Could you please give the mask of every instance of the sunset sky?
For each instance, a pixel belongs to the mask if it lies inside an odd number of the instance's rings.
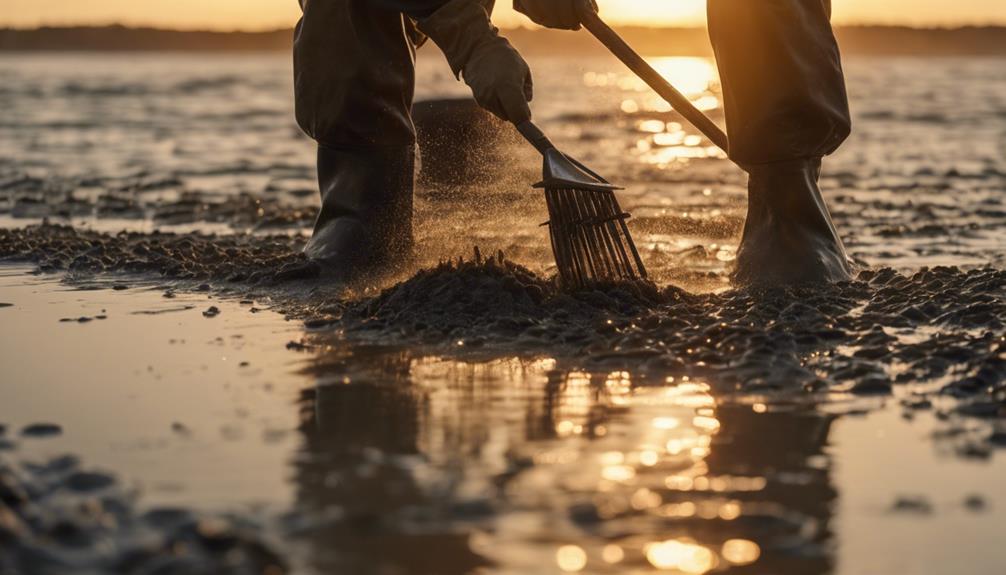
[[[266,29],[293,25],[299,11],[296,0],[1,0],[4,9],[0,13],[0,26],[34,26],[42,24],[97,24],[118,23],[186,28],[239,29]],[[931,26],[948,26],[966,24],[1006,24],[1006,0],[956,0],[950,3],[939,0],[834,0],[835,20],[839,23],[889,23]],[[701,25],[704,19],[705,0],[599,0],[604,15],[614,23],[653,25]],[[509,8],[510,0],[499,0],[495,18],[501,26],[512,26],[527,22]]]

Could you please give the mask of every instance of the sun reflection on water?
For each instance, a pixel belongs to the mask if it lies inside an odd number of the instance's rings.
[[[640,79],[628,72],[622,74],[587,72],[583,77],[583,83],[589,87],[605,87],[619,91],[621,95],[620,109],[624,114],[645,116],[635,123],[636,130],[641,134],[636,143],[636,149],[642,162],[664,169],[697,159],[726,157],[724,152],[709,142],[691,127],[678,122],[651,117],[672,112],[672,106],[653,91]],[[717,110],[721,107],[719,82],[716,68],[710,60],[702,58],[685,57],[648,58],[649,63],[666,79],[691,101],[697,109],[707,112]]]
[[[687,540],[670,540],[648,544],[644,550],[647,559],[655,568],[667,570],[676,570],[691,574],[703,574],[714,568],[718,563],[716,555],[708,548]]]
[[[580,547],[576,545],[565,545],[558,549],[556,555],[556,562],[561,570],[567,572],[578,572],[583,570],[587,564],[587,556],[584,550]]]
[[[709,467],[704,461],[714,450],[713,437],[720,431],[721,423],[717,416],[717,403],[708,384],[686,378],[668,378],[664,387],[637,386],[627,372],[600,374],[572,372],[565,375],[559,392],[557,436],[569,442],[577,435],[587,435],[592,413],[601,406],[624,411],[610,412],[605,424],[610,430],[609,436],[593,436],[594,445],[581,447],[595,452],[596,483],[593,489],[583,475],[585,459],[568,460],[573,476],[568,483],[593,494],[590,498],[598,516],[607,521],[635,521],[647,516],[679,521],[733,521],[744,515],[744,503],[727,494],[762,490],[766,479],[759,477],[709,475]],[[653,539],[642,533],[611,541],[599,546],[561,544],[555,548],[556,563],[563,572],[598,570],[604,566],[641,561],[655,569],[700,574],[718,569],[720,565],[744,565],[758,560],[760,549],[754,542],[743,539],[716,540],[701,542],[684,537]],[[584,433],[574,433],[579,426]]]
[[[767,480],[741,468],[724,467],[715,450],[731,445],[714,438],[736,431],[728,406],[719,404],[708,383],[686,377],[641,382],[627,371],[564,370],[557,360],[522,361],[514,359],[475,364],[432,358],[411,360],[401,356],[402,368],[416,383],[406,388],[362,383],[367,377],[353,378],[353,384],[327,386],[311,419],[333,430],[359,432],[343,423],[358,413],[342,401],[380,402],[390,419],[368,422],[375,438],[389,439],[360,452],[360,470],[370,470],[355,484],[344,476],[323,476],[324,493],[368,485],[378,476],[407,479],[405,491],[389,490],[380,500],[408,505],[414,496],[445,498],[460,510],[460,521],[474,521],[480,529],[465,545],[473,554],[532,573],[547,565],[555,572],[586,573],[622,572],[623,568],[702,573],[758,561],[761,551],[741,517],[761,512],[751,496],[765,488]],[[329,445],[351,459],[365,437],[348,442],[333,436]],[[349,491],[337,499],[343,506],[356,506],[356,495]],[[387,421],[400,422],[397,428],[389,430]],[[674,526],[674,533],[660,526]]]
[[[732,539],[727,541],[722,545],[721,552],[723,558],[733,565],[747,565],[757,561],[761,554],[761,550],[758,544],[752,541],[743,539]]]

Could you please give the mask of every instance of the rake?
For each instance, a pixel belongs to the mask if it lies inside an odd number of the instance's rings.
[[[565,287],[575,289],[598,283],[643,279],[647,277],[645,268],[625,222],[631,216],[621,209],[614,194],[619,189],[575,159],[560,152],[536,125],[528,121],[516,126],[521,135],[540,152],[543,158],[543,180],[533,187],[544,189],[550,219],[546,224],[549,229],[551,244],[561,284]]]
[[[544,157],[543,181],[534,187],[544,188],[550,219],[548,224],[553,251],[562,285],[580,289],[593,283],[642,279],[647,277],[646,271],[626,224],[629,215],[619,207],[614,192],[620,189],[572,158],[560,152],[531,121],[516,126],[518,130]],[[640,78],[671,105],[678,113],[724,151],[728,150],[728,138],[722,130],[658,73],[613,30],[602,21],[590,0],[584,0],[578,6],[583,26]]]

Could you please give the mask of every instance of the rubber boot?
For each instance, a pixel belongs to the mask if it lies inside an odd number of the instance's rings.
[[[322,203],[312,236],[304,250],[311,262],[276,273],[277,280],[309,279],[322,275],[346,282],[405,260],[412,246],[412,198],[415,134],[410,112],[414,91],[415,25],[399,11],[386,3],[363,0],[302,0],[303,17],[296,27],[294,46],[294,82],[297,121],[303,131],[318,142],[318,173]]]
[[[810,282],[835,282],[851,279],[852,268],[842,241],[833,223],[818,184],[821,162],[819,158],[750,167],[749,173],[748,213],[732,279],[737,284],[788,284]]]
[[[410,258],[413,245],[413,190],[414,146],[361,149],[340,149],[318,146],[318,173],[322,202],[312,236],[304,249],[305,255],[328,271],[350,278],[380,269],[392,269]]]

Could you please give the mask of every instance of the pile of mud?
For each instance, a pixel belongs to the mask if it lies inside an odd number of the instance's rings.
[[[391,332],[401,338],[433,344],[444,342],[457,346],[479,347],[487,343],[506,346],[510,342],[530,348],[553,348],[581,341],[582,329],[605,316],[630,316],[658,304],[665,298],[653,285],[645,282],[616,284],[574,293],[561,291],[554,280],[542,279],[529,270],[505,258],[502,251],[485,260],[476,248],[473,259],[444,262],[386,290],[377,297],[349,303],[340,323],[358,335],[386,339]]]
[[[257,573],[278,575],[287,571],[286,562],[268,547],[259,529],[246,518],[205,515],[179,508],[157,508],[143,511],[138,508],[135,495],[110,474],[84,468],[76,457],[65,455],[40,463],[12,464],[0,458],[0,572],[34,574],[77,573],[123,573],[177,575],[197,573]]]
[[[670,376],[701,378],[727,391],[770,393],[796,390],[888,394],[899,383],[940,383],[944,392],[959,397],[984,397],[992,403],[975,409],[997,415],[1006,407],[1006,272],[990,269],[963,270],[944,267],[922,270],[908,277],[889,269],[862,272],[857,280],[836,285],[729,291],[721,294],[689,294],[675,288],[657,289],[647,284],[614,285],[568,294],[499,256],[488,260],[444,264],[389,289],[376,298],[350,303],[337,324],[342,333],[374,341],[420,343],[504,353],[546,353],[568,358],[579,368],[600,371],[624,369],[659,382]],[[311,336],[325,339],[324,331]]]

